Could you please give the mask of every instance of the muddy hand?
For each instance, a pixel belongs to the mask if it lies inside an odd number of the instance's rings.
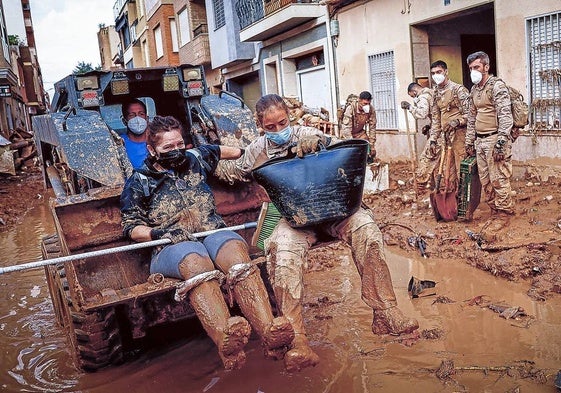
[[[314,152],[318,151],[320,147],[320,143],[323,143],[324,141],[322,137],[317,135],[313,135],[311,136],[307,136],[300,139],[297,144],[296,149],[296,153],[298,157],[302,158],[305,154]]]

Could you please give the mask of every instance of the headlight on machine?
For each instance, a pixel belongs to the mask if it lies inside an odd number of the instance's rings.
[[[119,72],[115,72],[111,81],[111,91],[113,95],[120,95],[129,94],[130,90],[129,89],[129,83],[127,77],[125,73]]]
[[[175,68],[169,68],[171,69],[166,69],[162,79],[163,89],[163,90],[167,92],[170,91],[178,91],[179,89],[179,79]]]

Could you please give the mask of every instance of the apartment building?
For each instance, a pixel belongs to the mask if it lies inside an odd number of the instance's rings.
[[[114,28],[118,36],[117,50],[111,56],[111,63],[124,68],[134,68],[150,66],[151,62],[150,48],[155,46],[152,36],[148,33],[146,12],[144,0],[117,0],[113,7],[113,13],[115,20],[115,24]],[[112,51],[116,48],[110,48]]]
[[[41,71],[37,57],[34,32],[29,0],[21,0],[21,12],[16,13],[21,20],[25,36],[19,36],[8,31],[4,14],[3,5],[0,0],[0,41],[2,48],[2,53],[0,57],[0,134],[8,137],[9,131],[18,128],[29,132],[31,123],[30,116],[44,113],[48,108],[48,102],[43,85]]]
[[[330,40],[330,31],[325,6],[318,1],[304,0],[238,0],[234,1],[214,0],[206,0],[213,67],[220,67],[226,89],[238,94],[251,106],[263,94],[275,93],[284,96],[297,98],[308,106],[314,108],[326,108],[333,117],[336,112],[334,73]]]

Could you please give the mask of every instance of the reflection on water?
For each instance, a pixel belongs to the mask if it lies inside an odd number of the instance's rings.
[[[0,346],[3,350],[0,356],[2,367],[0,375],[0,390],[13,391],[34,391],[57,392],[77,385],[76,373],[70,363],[63,332],[56,323],[43,269],[39,269],[0,274]],[[4,267],[42,259],[40,243],[42,237],[55,231],[52,218],[47,201],[29,211],[14,230],[0,233],[0,265]]]
[[[171,340],[192,329],[183,324],[174,326],[175,331],[158,331],[154,340],[157,345],[148,346],[135,358],[120,366],[89,374],[77,371],[73,366],[63,331],[56,323],[42,268],[0,275],[0,378],[0,391],[87,392],[127,391],[136,392],[260,392],[269,393],[293,391],[299,392],[444,391],[512,391],[518,387],[521,391],[550,392],[553,378],[560,364],[561,321],[559,297],[536,303],[526,295],[527,284],[504,281],[457,261],[428,259],[412,260],[389,252],[388,259],[399,304],[405,313],[418,318],[422,330],[438,328],[444,333],[441,339],[421,339],[410,347],[397,342],[394,337],[375,337],[370,330],[372,312],[360,299],[360,281],[348,252],[328,250],[328,258],[335,266],[329,269],[315,268],[305,276],[305,319],[310,341],[322,360],[317,367],[294,374],[285,373],[281,362],[265,360],[258,340],[252,339],[247,347],[247,363],[242,370],[227,372],[223,370],[214,345],[197,327],[199,334]],[[46,204],[30,212],[16,230],[10,233],[0,233],[1,265],[6,266],[41,258],[39,243],[41,237],[54,232],[51,217]],[[453,382],[445,384],[436,378],[434,371],[445,359],[452,359],[458,367],[500,367],[527,360],[549,373],[548,384],[539,384],[530,378],[515,379],[504,374],[462,371],[456,374]],[[535,318],[528,327],[521,327],[488,309],[470,305],[465,301],[479,295],[486,295],[491,300],[521,307]],[[434,303],[436,296],[408,299],[407,284],[411,276],[436,281],[436,292],[455,301],[448,304]]]

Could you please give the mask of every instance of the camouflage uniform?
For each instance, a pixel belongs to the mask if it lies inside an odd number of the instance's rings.
[[[510,179],[512,175],[511,150],[510,132],[513,125],[510,96],[505,83],[496,77],[490,76],[484,86],[473,85],[470,95],[470,108],[468,118],[466,141],[466,147],[475,146],[477,164],[482,187],[484,191],[486,201],[493,211],[499,211],[509,214],[513,213],[514,202],[511,193]],[[493,149],[499,137],[507,142],[504,147],[505,159],[500,161],[494,161],[492,155]]]
[[[359,106],[359,102],[357,101],[347,106],[343,115],[341,131],[341,135],[343,139],[357,138],[369,141],[371,151],[375,151],[376,135],[376,126],[377,122],[375,108],[370,103],[370,113],[365,113]]]
[[[449,80],[445,86],[435,86],[434,99],[431,109],[432,120],[429,141],[438,141],[442,134],[444,139],[439,143],[449,145],[451,142],[454,155],[457,176],[459,174],[460,164],[465,154],[465,139],[469,99],[469,91],[464,86]],[[447,132],[443,132],[447,124],[453,120],[459,120],[459,126],[454,130]]]
[[[409,109],[414,118],[418,120],[430,118],[430,110],[432,105],[433,97],[433,90],[425,87],[421,89],[419,94],[413,101],[413,103]]]
[[[420,157],[416,174],[416,180],[419,187],[423,189],[429,182],[436,166],[438,155],[434,156],[428,152],[429,142],[428,140],[427,143]],[[432,106],[434,90],[426,87],[421,89],[420,93],[414,100],[413,104],[409,109],[414,118],[418,120],[428,119],[430,124],[431,115],[430,111]]]

